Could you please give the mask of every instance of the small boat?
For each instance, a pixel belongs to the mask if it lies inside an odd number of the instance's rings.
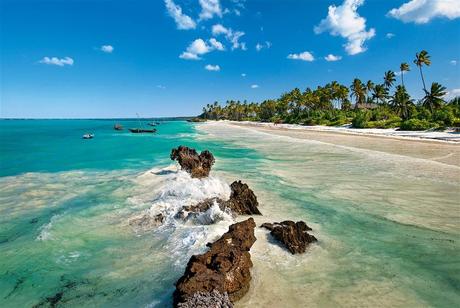
[[[93,134],[87,133],[89,134],[85,134],[81,137],[84,139],[93,139],[94,138],[94,134]]]
[[[123,130],[123,126],[120,124],[116,123],[114,126],[114,130],[119,130],[117,131]]]
[[[153,122],[151,123],[147,123],[148,126],[156,126],[157,124]]]
[[[131,128],[128,130],[132,133],[154,133],[158,130],[154,129],[147,129],[135,128]]]

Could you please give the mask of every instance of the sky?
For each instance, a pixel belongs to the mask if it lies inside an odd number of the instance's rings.
[[[203,106],[214,101],[238,100],[259,101],[276,97],[294,88],[316,87],[334,80],[349,86],[354,78],[382,83],[384,71],[398,71],[401,62],[410,63],[411,70],[405,77],[406,88],[415,99],[423,94],[419,72],[412,62],[416,52],[425,49],[431,54],[432,65],[423,69],[427,83],[437,81],[448,88],[450,97],[460,93],[460,0],[173,0],[91,0],[0,0],[0,118],[94,118],[135,117],[137,113],[144,117],[199,115]]]

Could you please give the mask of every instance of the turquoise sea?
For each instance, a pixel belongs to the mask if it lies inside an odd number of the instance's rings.
[[[258,196],[263,216],[256,218],[257,223],[289,219],[306,221],[319,241],[303,255],[293,256],[272,241],[264,229],[256,229],[257,240],[251,251],[254,267],[250,292],[235,306],[240,307],[456,307],[460,302],[460,168],[430,161],[295,138],[277,136],[220,123],[194,124],[183,121],[162,121],[155,135],[113,131],[114,120],[1,120],[0,125],[0,307],[170,307],[174,283],[181,275],[190,256],[205,251],[205,244],[225,232],[230,224],[239,219],[213,209],[195,221],[184,223],[173,218],[174,210],[208,197],[228,197],[230,183],[237,178],[247,182]],[[211,150],[217,160],[210,177],[202,180],[192,179],[169,159],[170,150],[179,145]],[[160,212],[168,215],[165,224],[160,227],[136,223],[140,217],[151,217]],[[137,121],[119,121],[125,128],[138,126]],[[88,132],[95,133],[95,139],[83,140],[82,135]]]

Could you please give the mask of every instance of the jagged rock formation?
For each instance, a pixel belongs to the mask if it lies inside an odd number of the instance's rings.
[[[245,215],[262,215],[258,208],[257,209],[258,203],[257,198],[252,190],[245,184],[240,181],[235,181],[230,185],[231,189],[230,199],[225,201],[219,198],[209,198],[190,206],[185,206],[175,217],[183,219],[193,217],[208,210],[216,203],[222,211],[230,212],[234,214]]]
[[[260,226],[270,230],[271,235],[277,240],[283,244],[292,254],[300,253],[304,253],[306,251],[306,247],[311,243],[318,241],[314,236],[309,234],[307,231],[311,231],[312,229],[306,225],[306,223],[302,221],[295,222],[291,221],[285,221],[278,223],[265,223]]]
[[[178,308],[233,308],[233,305],[230,300],[226,293],[223,294],[214,289],[212,292],[198,292],[193,294],[192,296],[188,297],[186,301],[177,305]]]
[[[180,307],[179,304],[186,302],[197,293],[201,292],[207,294],[215,290],[222,294],[227,293],[231,302],[235,302],[239,299],[248,291],[251,278],[250,269],[253,265],[250,256],[249,251],[256,240],[254,233],[255,223],[252,217],[247,220],[231,225],[228,232],[219,239],[213,243],[208,243],[209,251],[200,255],[195,255],[191,257],[188,263],[184,275],[176,282],[176,289],[174,293],[174,307]]]
[[[170,156],[171,160],[177,160],[180,165],[182,169],[190,173],[193,178],[202,178],[208,176],[212,166],[215,161],[214,156],[209,151],[205,150],[198,154],[195,149],[189,148],[185,146],[180,146],[176,149],[172,149]]]

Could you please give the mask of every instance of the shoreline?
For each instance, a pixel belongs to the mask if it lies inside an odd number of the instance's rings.
[[[298,139],[311,140],[332,144],[339,146],[344,146],[387,153],[432,161],[456,167],[460,167],[460,143],[455,141],[402,136],[386,135],[382,133],[369,133],[368,131],[357,133],[346,128],[328,128],[312,126],[303,127],[299,125],[264,123],[256,122],[216,121],[209,122],[222,125],[229,125],[243,128],[252,129],[262,132],[280,136],[285,136]],[[431,134],[440,132],[427,132]]]

